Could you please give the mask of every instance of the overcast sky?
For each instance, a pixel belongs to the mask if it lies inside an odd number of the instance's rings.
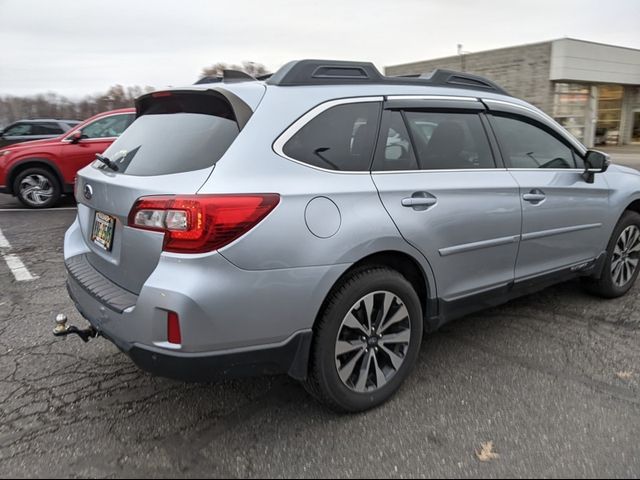
[[[0,94],[30,94],[51,91],[74,97],[104,91],[111,85],[150,85],[158,87],[194,83],[203,67],[217,62],[238,63],[245,60],[263,63],[272,71],[293,58],[329,58],[373,61],[380,69],[387,65],[452,55],[456,53],[456,45],[461,42],[467,52],[568,37],[640,48],[640,0],[305,0],[0,0]]]

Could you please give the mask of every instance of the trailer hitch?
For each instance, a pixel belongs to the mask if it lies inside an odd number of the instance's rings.
[[[55,318],[56,326],[53,332],[54,336],[59,337],[65,337],[73,334],[77,335],[86,343],[90,341],[90,340],[99,336],[99,332],[93,327],[82,330],[74,326],[67,325],[68,320],[65,314],[60,314]]]

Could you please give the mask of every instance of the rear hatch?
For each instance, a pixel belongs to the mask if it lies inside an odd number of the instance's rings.
[[[178,194],[195,194],[206,181],[215,165],[235,139],[250,115],[251,109],[230,93],[231,102],[222,90],[185,90],[158,92],[144,96],[137,100],[137,120],[102,154],[116,166],[117,170],[97,161],[79,173],[77,181],[78,216],[84,240],[90,251],[86,258],[99,272],[124,289],[137,294],[157,265],[163,248],[164,234],[157,232],[128,227],[128,216],[139,197]]]

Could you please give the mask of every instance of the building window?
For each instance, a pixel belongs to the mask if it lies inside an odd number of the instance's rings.
[[[553,115],[555,119],[566,129],[580,141],[584,141],[588,107],[590,94],[590,88],[586,85],[566,83],[555,83],[555,89]]]
[[[610,144],[615,145],[619,143],[620,137],[620,130],[622,115],[622,105],[624,93],[624,88],[619,85],[603,85],[598,87],[598,113],[596,133],[596,144]]]

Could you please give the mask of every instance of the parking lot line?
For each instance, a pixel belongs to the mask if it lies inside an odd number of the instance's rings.
[[[2,232],[0,229],[0,253],[7,265],[18,282],[38,280],[38,277],[31,274],[18,255],[6,253],[6,250],[11,250],[11,245]]]

